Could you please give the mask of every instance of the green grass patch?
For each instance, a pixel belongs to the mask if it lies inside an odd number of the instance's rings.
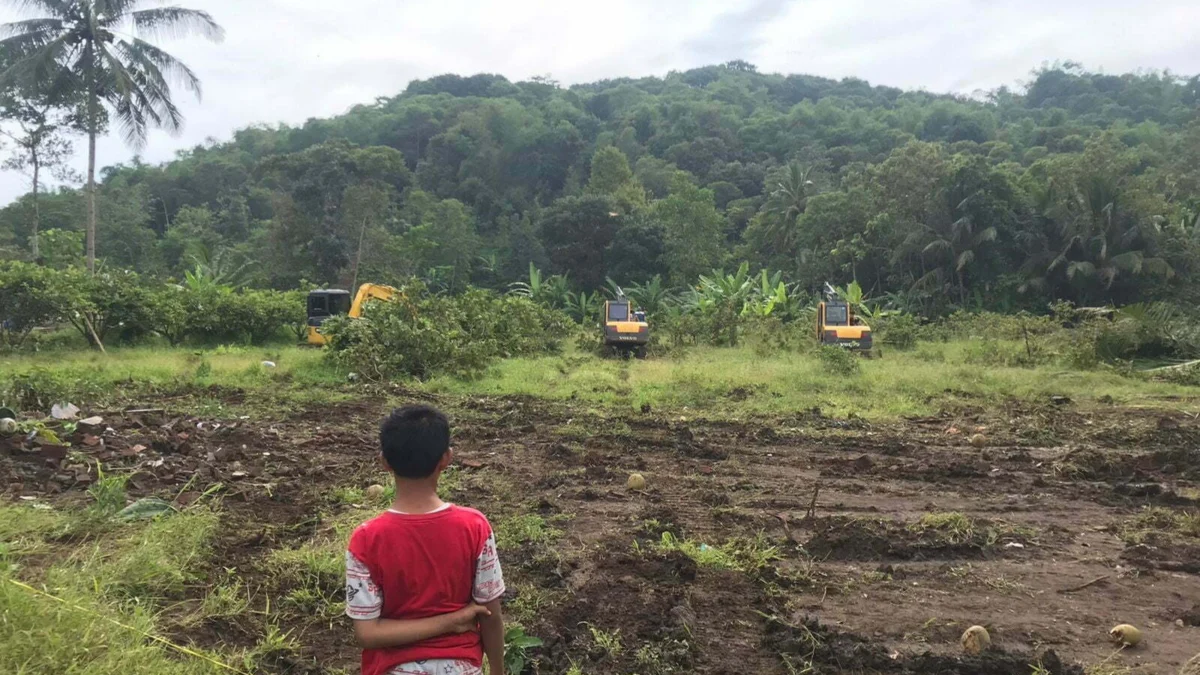
[[[1127,543],[1136,545],[1143,543],[1156,536],[1187,538],[1200,538],[1200,512],[1189,512],[1163,507],[1150,507],[1135,516],[1117,524],[1116,531],[1119,537]]]
[[[149,599],[180,595],[187,585],[204,582],[204,567],[211,553],[211,543],[219,521],[217,512],[205,509],[194,509],[186,512],[168,515],[147,523],[123,526],[109,532],[101,539],[85,544],[75,551],[66,565],[54,568],[51,575],[62,584],[74,577],[102,594],[123,598]]]
[[[1075,370],[1054,366],[1031,368],[975,365],[967,361],[976,350],[970,339],[922,345],[920,349],[907,351],[888,350],[880,359],[858,359],[857,374],[829,366],[829,359],[807,352],[780,352],[763,357],[749,348],[696,347],[677,357],[651,359],[628,364],[617,360],[571,354],[566,356],[507,359],[493,366],[481,377],[470,382],[447,377],[432,378],[425,386],[433,392],[468,395],[524,395],[633,408],[704,409],[707,416],[778,415],[817,407],[829,414],[884,419],[934,413],[946,404],[969,398],[974,403],[997,402],[1009,399],[1045,400],[1052,395],[1064,395],[1084,404],[1105,396],[1124,405],[1167,406],[1200,410],[1200,393],[1195,388],[1122,376],[1111,369]],[[562,429],[569,435],[587,437],[588,429]]]
[[[763,535],[752,538],[734,538],[720,545],[711,545],[677,537],[669,532],[663,532],[660,539],[654,546],[654,550],[661,552],[679,552],[695,561],[697,566],[752,573],[761,570],[780,558],[777,547],[770,544]]]
[[[82,588],[54,588],[54,594],[65,602],[60,603],[12,584],[8,575],[0,570],[0,646],[0,672],[21,675],[60,673],[78,675],[228,675],[229,671],[200,659],[175,653],[147,639],[145,634],[158,634],[149,609],[137,605],[108,603]]]
[[[494,532],[498,548],[502,550],[511,550],[526,545],[550,547],[563,533],[549,524],[545,518],[536,514],[521,514],[499,519],[494,525]]]

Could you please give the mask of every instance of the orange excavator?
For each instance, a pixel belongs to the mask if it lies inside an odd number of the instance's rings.
[[[352,300],[349,291],[340,289],[319,289],[310,291],[307,301],[307,345],[320,346],[326,344],[326,338],[318,329],[330,317],[338,316],[361,317],[364,305],[370,300],[389,300],[397,294],[397,289],[384,285],[366,283],[361,285]]]
[[[869,353],[873,345],[871,328],[855,315],[851,305],[839,297],[832,287],[826,282],[825,289],[826,300],[819,303],[816,321],[816,333],[818,341],[823,344],[835,345],[866,353]]]
[[[649,326],[644,312],[637,310],[624,294],[619,294],[617,298],[604,302],[603,327],[604,345],[626,357],[633,355],[639,358],[645,358],[649,341]]]

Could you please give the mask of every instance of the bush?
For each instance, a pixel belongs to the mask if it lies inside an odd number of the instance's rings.
[[[151,333],[154,327],[154,319],[152,311],[152,291],[147,288],[136,273],[128,270],[101,270],[92,276],[80,268],[70,268],[60,273],[64,281],[77,289],[77,299],[66,318],[89,344],[95,345],[95,340],[105,343],[112,337],[121,342],[133,342]]]
[[[882,318],[875,319],[872,326],[873,332],[878,332],[880,343],[899,349],[910,349],[916,345],[920,337],[921,327],[917,318],[910,314],[899,313]]]
[[[489,291],[471,290],[459,296],[431,295],[421,282],[414,281],[401,288],[393,300],[368,304],[361,319],[340,318],[328,320],[322,327],[328,339],[329,356],[339,364],[371,379],[384,379],[400,376],[425,378],[437,373],[466,377],[476,375],[497,357],[558,352],[562,338],[571,334],[574,325],[565,314],[517,297],[499,296]]]
[[[69,311],[71,306],[80,301],[77,288],[66,283],[61,272],[31,264],[19,262],[0,263],[0,349],[20,349],[34,329],[62,319]]]
[[[858,374],[861,370],[860,357],[851,350],[836,345],[821,345],[817,351],[817,355],[827,370],[838,375],[850,376]]]

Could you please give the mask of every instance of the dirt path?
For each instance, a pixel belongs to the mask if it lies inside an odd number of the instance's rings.
[[[539,672],[560,674],[576,663],[584,673],[748,673],[827,672],[1024,672],[1047,649],[1046,670],[1069,673],[1055,661],[1128,665],[1149,673],[1173,673],[1200,649],[1200,630],[1189,616],[1200,597],[1200,536],[1163,529],[1132,535],[1120,526],[1155,506],[1170,514],[1196,514],[1200,482],[1200,423],[1188,416],[1115,408],[1093,411],[1021,406],[881,425],[827,419],[812,411],[786,419],[723,423],[650,413],[621,413],[525,399],[441,399],[454,415],[462,480],[454,499],[485,510],[496,521],[519,514],[538,514],[562,533],[554,541],[501,551],[510,579],[510,603],[529,608],[526,629],[546,639]],[[374,482],[373,429],[392,401],[330,408],[267,420],[202,420],[172,412],[110,417],[114,431],[95,446],[82,434],[72,441],[112,470],[133,470],[129,493],[187,498],[215,481],[227,485],[213,568],[235,568],[250,587],[265,595],[285,593],[261,562],[269,551],[322,536],[339,509],[330,492]],[[7,494],[67,501],[81,498],[90,478],[88,468],[12,446],[0,449],[0,484]],[[304,649],[273,664],[279,673],[321,673],[358,662],[343,619],[294,612],[280,615]],[[723,550],[773,551],[773,561],[739,570],[701,564],[660,544],[667,540]],[[196,644],[253,645],[263,629],[262,617],[242,615],[187,631]],[[996,648],[980,659],[961,659],[958,637],[972,623],[988,627]],[[1145,644],[1115,655],[1106,631],[1123,621],[1143,628]],[[631,493],[623,484],[634,470],[646,475],[647,489]],[[599,635],[616,635],[621,647],[603,649]]]

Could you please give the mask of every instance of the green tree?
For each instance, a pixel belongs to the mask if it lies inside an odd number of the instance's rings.
[[[685,180],[677,178],[668,197],[653,204],[651,211],[652,217],[662,225],[665,234],[663,259],[669,271],[672,282],[681,285],[691,284],[700,274],[719,265],[725,253],[722,230],[724,220],[715,207],[712,190],[702,189]]]
[[[71,92],[83,101],[89,145],[87,184],[88,211],[87,234],[87,265],[94,273],[96,249],[96,139],[103,125],[101,106],[108,105],[127,142],[136,147],[142,146],[151,125],[174,131],[182,127],[183,117],[171,98],[171,81],[175,81],[200,96],[200,80],[180,61],[142,38],[166,34],[194,33],[215,41],[223,39],[223,31],[206,12],[173,7],[138,9],[140,0],[14,0],[14,5],[46,11],[49,15],[6,24],[0,31],[0,49],[16,56],[16,63],[0,75],[0,82],[44,82],[52,90]]]
[[[40,259],[40,190],[43,180],[43,171],[47,171],[60,180],[71,180],[74,172],[65,164],[74,151],[68,135],[73,132],[74,111],[69,93],[55,92],[46,83],[27,78],[8,78],[7,82],[0,79],[0,120],[11,121],[11,126],[0,125],[0,133],[9,138],[15,146],[0,168],[17,171],[29,176],[31,188],[32,216],[29,243],[33,260]],[[3,64],[0,69],[7,70],[11,64]]]
[[[581,197],[569,197],[558,200],[542,213],[539,224],[542,240],[553,272],[557,274],[569,274],[572,281],[582,289],[595,289],[603,285],[607,269],[606,254],[622,221],[611,198],[590,195]]]

